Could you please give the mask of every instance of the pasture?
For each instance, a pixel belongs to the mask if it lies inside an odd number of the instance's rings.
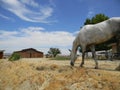
[[[103,61],[105,60],[99,61],[99,69],[94,69],[94,61],[91,59],[85,60],[85,63],[83,68],[79,67],[79,66],[81,62],[81,57],[79,57],[75,63],[75,66],[73,67],[70,66],[70,61],[68,60],[52,60],[48,58],[40,58],[26,59],[24,58],[20,60],[11,62],[4,59],[1,59],[0,62],[0,90],[120,90],[120,71],[116,71],[115,68],[119,65],[120,61],[117,60],[113,61]]]

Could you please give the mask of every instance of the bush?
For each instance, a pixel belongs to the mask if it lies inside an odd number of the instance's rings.
[[[20,59],[20,55],[16,53],[13,53],[9,59],[9,61],[15,61]]]

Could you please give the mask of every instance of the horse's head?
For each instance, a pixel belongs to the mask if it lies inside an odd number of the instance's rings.
[[[70,53],[71,60],[70,65],[73,66],[74,66],[74,63],[71,56],[72,54],[72,50],[70,49],[68,49]]]
[[[71,55],[71,60],[70,65],[73,66],[74,66],[74,64],[77,58],[76,54],[73,58]]]

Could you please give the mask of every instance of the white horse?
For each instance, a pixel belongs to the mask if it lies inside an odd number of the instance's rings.
[[[79,33],[75,39],[73,43],[73,45],[71,53],[71,61],[70,63],[73,67],[74,65],[74,63],[77,57],[76,54],[78,47],[80,46],[82,50],[82,61],[80,66],[82,67],[84,63],[84,55],[85,57],[86,48],[90,47],[89,48],[91,49],[93,56],[93,57],[95,61],[95,65],[96,63],[95,69],[99,68],[98,67],[98,63],[96,59],[95,49],[95,45],[98,44],[102,43],[107,41],[113,37],[118,35],[119,33],[120,35],[120,17],[113,17],[115,18],[111,18],[105,21],[101,22],[97,24],[91,25],[86,25],[81,29]]]

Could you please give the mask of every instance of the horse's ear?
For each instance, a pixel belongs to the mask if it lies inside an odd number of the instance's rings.
[[[73,50],[67,49],[71,52]]]

